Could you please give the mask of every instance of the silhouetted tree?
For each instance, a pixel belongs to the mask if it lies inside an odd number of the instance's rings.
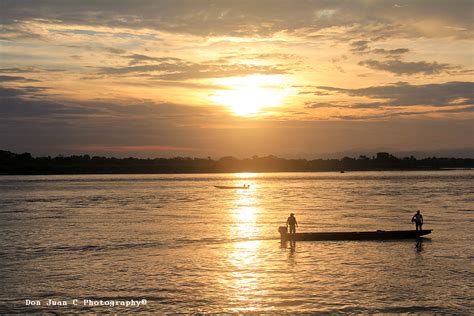
[[[240,159],[230,156],[223,157],[217,160],[199,158],[183,157],[147,159],[140,159],[131,157],[122,159],[111,157],[94,156],[84,155],[80,156],[76,155],[67,157],[60,155],[53,158],[49,156],[34,158],[29,153],[17,154],[7,151],[0,150],[0,174],[83,174],[106,173],[201,173],[224,172],[266,172],[299,171],[380,170],[434,170],[446,168],[474,168],[474,159],[466,158],[440,158],[432,157],[419,160],[412,156],[400,159],[388,153],[379,153],[374,157],[361,156],[357,159],[350,157],[345,157],[340,160],[336,159],[284,159],[272,155],[261,157],[255,155],[250,158]]]

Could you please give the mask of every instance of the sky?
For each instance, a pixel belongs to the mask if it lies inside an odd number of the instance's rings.
[[[37,155],[80,154],[125,157],[250,157],[254,155],[312,158],[334,153],[390,152],[450,152],[460,156],[472,155],[474,146],[474,50],[473,39],[474,1],[397,1],[341,1],[277,0],[239,1],[169,0],[165,1],[81,0],[0,0],[0,149]]]

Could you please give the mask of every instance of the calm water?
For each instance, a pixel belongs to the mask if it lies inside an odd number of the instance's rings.
[[[36,176],[0,176],[0,224],[2,237],[0,241],[0,312],[48,311],[71,312],[137,311],[160,312],[310,312],[331,313],[384,312],[416,312],[470,314],[474,311],[473,296],[474,281],[472,232],[474,227],[474,171],[442,171],[436,172],[281,173],[277,174]],[[420,243],[414,241],[366,242],[297,242],[295,247],[282,246],[278,239],[277,226],[284,224],[289,213],[294,212],[300,224],[299,231],[319,231],[397,229],[412,229],[410,218],[419,207],[425,218],[425,228],[435,230],[430,238]],[[87,299],[145,299],[148,304],[138,307],[82,307],[81,301]],[[69,305],[60,307],[25,306],[25,299],[41,300],[44,305],[47,299],[68,300]],[[212,185],[240,185],[245,183],[252,185],[250,190],[218,190]],[[72,299],[79,299],[79,306],[70,305]]]

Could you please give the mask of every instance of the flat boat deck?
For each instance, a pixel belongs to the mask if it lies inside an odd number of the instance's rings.
[[[409,239],[414,239],[430,234],[433,230],[423,230],[419,231],[413,230],[389,231],[384,231],[380,230],[376,231],[356,232],[320,232],[296,233],[292,234],[288,233],[286,227],[280,227],[279,229],[281,241],[329,241],[334,240],[338,241],[349,240],[386,240]]]

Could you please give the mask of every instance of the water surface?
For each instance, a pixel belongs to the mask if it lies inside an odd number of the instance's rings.
[[[63,312],[130,312],[137,311],[160,312],[310,312],[331,313],[384,312],[419,312],[469,314],[474,310],[473,298],[474,278],[472,236],[474,216],[474,171],[440,171],[431,172],[270,173],[264,174],[23,176],[0,176],[0,224],[2,235],[0,242],[0,311],[7,312],[58,311]],[[409,219],[417,209],[421,209],[425,219],[425,228],[435,230],[428,240],[391,241],[297,242],[294,247],[279,244],[277,227],[284,224],[290,212],[294,212],[300,224],[299,231],[352,231],[386,229],[414,229]],[[49,300],[87,299],[146,299],[147,304],[138,308],[65,306],[59,307],[25,306],[25,299]],[[251,184],[250,190],[218,190],[213,185],[240,185]]]

